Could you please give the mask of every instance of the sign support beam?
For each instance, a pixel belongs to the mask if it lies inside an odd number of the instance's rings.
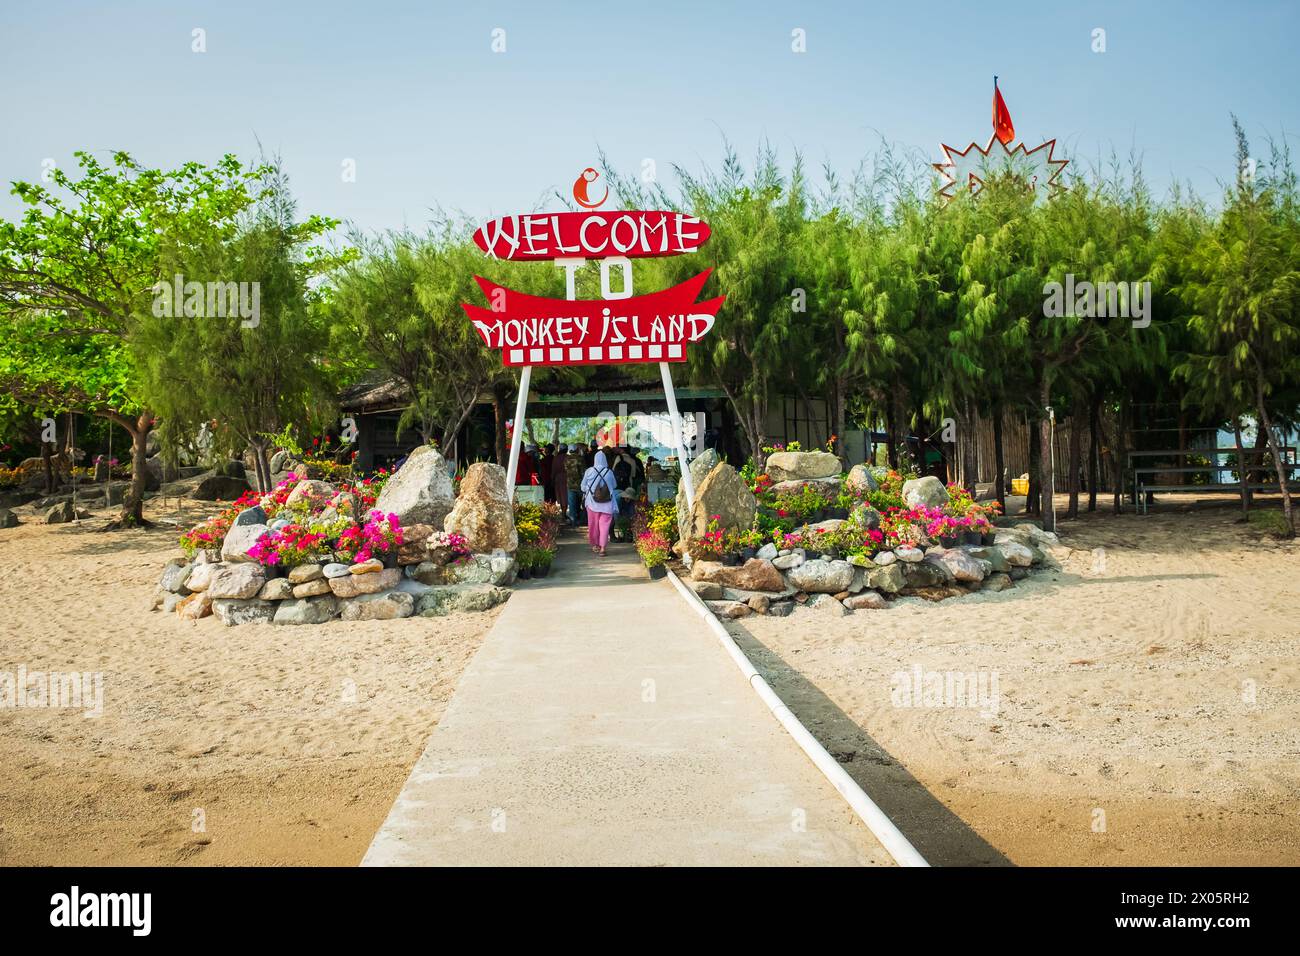
[[[695,491],[683,440],[681,418],[678,410],[669,363],[660,361],[661,375],[675,439],[675,443],[682,480],[685,486],[688,506],[693,506],[695,499]]]
[[[520,388],[517,400],[507,472],[507,485],[509,492],[510,500],[514,501],[519,457],[524,426],[524,418],[530,384],[531,370],[532,366],[524,366],[521,373]]]

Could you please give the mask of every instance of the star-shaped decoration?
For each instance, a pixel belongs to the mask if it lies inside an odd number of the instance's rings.
[[[1065,186],[1056,180],[1069,161],[1054,159],[1055,139],[1048,140],[1031,150],[1026,148],[1023,142],[1010,149],[993,136],[983,148],[977,143],[972,143],[962,151],[944,144],[942,148],[946,157],[946,162],[932,164],[944,179],[939,192],[948,199],[954,198],[956,188],[968,188],[973,196],[982,189],[986,181],[994,176],[1009,174],[1024,182],[1037,198],[1048,197],[1064,190]]]

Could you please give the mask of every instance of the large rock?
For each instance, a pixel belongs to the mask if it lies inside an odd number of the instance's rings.
[[[1010,564],[1002,550],[994,546],[971,546],[962,548],[974,558],[987,562],[990,566],[992,572],[999,573],[1007,573],[1010,569]]]
[[[332,594],[329,580],[321,577],[292,586],[292,597],[296,599],[303,599],[320,595]]]
[[[209,577],[206,593],[213,599],[250,599],[255,597],[266,583],[267,577],[264,567],[253,563],[241,562],[216,567]]]
[[[13,528],[19,526],[20,520],[16,514],[11,510],[7,508],[0,508],[0,528]]]
[[[227,626],[232,626],[251,623],[266,623],[271,621],[279,604],[275,602],[255,600],[225,599],[213,599],[211,603],[213,614]]]
[[[851,467],[845,482],[846,488],[860,496],[864,495],[868,492],[878,490],[879,485],[871,474],[869,468],[864,464],[858,464]]]
[[[694,488],[697,492],[706,477],[721,462],[716,449],[709,448],[689,463],[690,474]],[[676,510],[679,539],[685,537],[690,519],[690,511],[687,501],[685,480],[680,478],[676,498]]]
[[[717,617],[725,619],[734,619],[747,616],[753,613],[753,609],[747,604],[735,601],[720,600],[722,601],[707,601],[706,605]]]
[[[47,511],[44,520],[46,524],[68,523],[74,521],[77,516],[71,500],[67,500],[54,506]]]
[[[693,580],[720,584],[725,586],[748,591],[783,591],[786,585],[781,573],[771,562],[754,557],[738,567],[728,567],[718,562],[706,561],[698,561],[693,564],[691,574]]]
[[[212,614],[212,598],[204,592],[197,592],[181,599],[174,608],[179,617],[185,620],[197,620]]]
[[[853,584],[856,569],[846,561],[813,560],[805,562],[785,573],[791,585],[804,592],[834,594],[846,591]]]
[[[922,562],[901,565],[904,569],[907,583],[907,590],[912,590],[951,584],[954,578],[951,572],[939,562],[928,558]]]
[[[266,582],[258,593],[257,598],[261,600],[281,601],[290,599],[294,597],[293,591],[295,587],[285,578],[272,578]]]
[[[935,476],[926,476],[905,482],[902,489],[903,498],[908,507],[919,507],[940,508],[950,502],[950,497],[942,482]]]
[[[868,571],[866,577],[866,587],[886,593],[898,593],[906,584],[906,576],[903,569],[905,565],[898,563],[894,563],[884,566],[880,566]]]
[[[1033,564],[1035,553],[1031,548],[1014,540],[1006,539],[999,532],[996,549],[1000,551],[1010,566],[1014,567],[1027,568]]]
[[[402,527],[417,524],[426,524],[436,528],[444,528],[444,522],[457,503],[451,472],[446,461],[437,449],[424,445],[411,453],[400,469],[387,480],[376,502],[375,509],[384,514],[396,514]],[[462,487],[462,498],[470,477],[468,473]],[[471,466],[470,473],[483,467],[482,463]],[[501,484],[504,489],[504,471],[497,466],[485,466],[497,468],[502,473]]]
[[[418,522],[410,525],[402,523],[403,542],[397,549],[397,563],[404,566],[418,564],[429,559],[436,563],[444,563],[450,554],[449,549],[446,556],[441,555],[433,556],[428,553],[427,541],[436,529],[430,524]],[[436,559],[442,557],[441,561]]]
[[[769,492],[775,494],[799,492],[806,486],[812,486],[823,493],[824,498],[834,499],[838,494],[840,487],[840,480],[837,476],[828,478],[788,480],[776,482],[770,486]]]
[[[461,483],[460,493],[442,525],[447,533],[458,533],[464,537],[471,552],[488,554],[499,549],[511,555],[518,549],[518,538],[513,516],[513,507],[506,485],[506,471],[498,465],[481,461],[471,465]]]
[[[720,527],[727,530],[745,530],[752,527],[757,507],[756,501],[749,488],[736,470],[725,462],[714,467],[696,489],[696,497],[691,510],[687,533],[682,540],[682,550],[690,552],[697,541],[707,532],[712,516],[718,516]]]
[[[189,591],[196,592],[205,591],[210,583],[211,575],[225,565],[197,561],[197,557],[206,553],[201,551],[196,553],[196,560],[184,584]]]
[[[342,598],[352,598],[364,594],[376,593],[394,588],[401,579],[402,573],[400,569],[394,568],[371,573],[328,578],[329,587],[335,596]]]
[[[849,609],[832,595],[825,593],[818,593],[804,605],[805,608],[835,617],[843,617],[850,613]]]
[[[237,478],[222,474],[215,474],[208,476],[201,480],[190,495],[193,499],[205,501],[233,501],[251,489],[247,481],[243,476]]]
[[[509,599],[511,592],[508,588],[494,586],[489,584],[458,584],[433,588],[418,599],[415,612],[424,617],[439,616],[459,612],[478,612],[487,610],[500,604]]]
[[[807,452],[781,452],[770,455],[766,463],[766,473],[775,482],[836,477],[841,473],[841,465],[837,456],[828,452],[819,451]]]
[[[293,509],[306,504],[311,511],[320,510],[333,496],[336,489],[328,482],[317,480],[305,480],[297,483],[285,502],[285,507]]]
[[[981,582],[991,569],[989,563],[973,556],[966,551],[954,548],[946,550],[933,556],[936,561],[944,566],[958,582]]]
[[[182,559],[171,559],[165,567],[158,584],[158,588],[175,593],[188,593],[187,583],[192,571],[192,565]]]
[[[517,571],[517,563],[512,556],[503,551],[498,551],[491,554],[476,554],[461,563],[445,564],[432,561],[424,561],[407,572],[409,577],[428,585],[473,584],[488,584],[505,586],[514,582]]]
[[[271,623],[277,625],[321,624],[330,620],[338,614],[338,600],[331,594],[280,601],[276,608]]]
[[[842,602],[844,606],[853,611],[872,609],[882,609],[886,607],[886,601],[880,594],[874,591],[868,591],[848,597]]]
[[[850,519],[855,526],[868,530],[879,530],[882,518],[880,513],[869,504],[863,503],[854,507],[850,515]]]
[[[394,589],[385,592],[365,594],[342,601],[340,616],[343,621],[389,620],[411,617],[414,612],[415,600],[412,595],[401,590]]]
[[[223,561],[232,562],[249,562],[253,560],[247,553],[257,542],[261,536],[269,531],[268,525],[252,523],[239,524],[238,517],[227,533],[221,547],[221,557]]]

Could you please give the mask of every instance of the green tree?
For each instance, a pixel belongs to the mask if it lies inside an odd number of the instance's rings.
[[[255,174],[228,154],[212,167],[190,162],[170,172],[144,168],[124,152],[116,152],[107,166],[86,152],[78,152],[79,177],[54,169],[50,187],[16,181],[12,190],[27,207],[17,222],[0,222],[0,320],[9,341],[26,341],[30,347],[12,349],[4,363],[4,385],[24,403],[49,410],[64,409],[104,417],[122,426],[131,435],[133,478],[115,526],[143,523],[142,503],[146,485],[146,442],[156,414],[132,366],[128,344],[155,285],[165,278],[164,241],[176,247],[197,245],[232,232],[236,215],[253,201],[248,187]],[[52,344],[59,339],[79,339],[79,366],[57,364],[65,350]],[[50,348],[31,341],[29,332],[41,331]],[[83,370],[99,365],[108,371],[84,379]]]

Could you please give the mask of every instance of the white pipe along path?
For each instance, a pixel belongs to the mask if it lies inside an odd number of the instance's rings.
[[[875,837],[900,866],[925,867],[930,866],[901,831],[794,715],[765,680],[725,628],[696,594],[682,582],[673,571],[669,569],[668,576],[680,594],[705,621],[744,675],[750,685],[800,747],[847,802]]]

